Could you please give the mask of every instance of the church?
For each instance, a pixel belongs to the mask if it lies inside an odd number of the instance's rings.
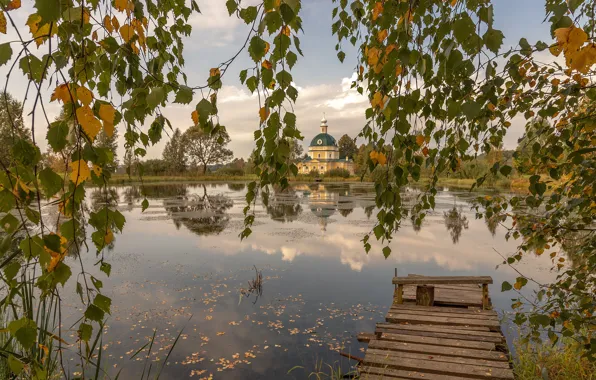
[[[328,134],[328,129],[327,120],[323,118],[320,126],[321,132],[313,138],[308,149],[308,157],[303,161],[298,163],[298,169],[300,174],[307,174],[313,171],[317,171],[322,174],[334,169],[346,169],[352,176],[354,173],[354,162],[347,157],[340,157],[338,145],[334,137]]]

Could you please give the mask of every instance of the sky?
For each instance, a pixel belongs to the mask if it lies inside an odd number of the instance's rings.
[[[368,99],[349,88],[356,63],[356,51],[345,46],[347,55],[344,64],[338,62],[334,48],[338,38],[331,33],[332,18],[331,13],[335,4],[330,0],[302,0],[303,7],[301,13],[304,32],[300,37],[304,57],[300,57],[292,72],[295,84],[299,91],[299,97],[295,107],[298,127],[304,136],[303,144],[306,150],[313,136],[319,132],[320,119],[325,115],[328,121],[329,132],[338,139],[345,133],[355,138],[365,123],[364,112],[368,105]],[[210,68],[234,55],[246,38],[247,28],[242,21],[228,15],[224,0],[197,0],[202,14],[192,16],[190,22],[193,27],[192,35],[185,40],[185,70],[190,86],[205,84]],[[230,148],[237,157],[248,157],[254,146],[253,133],[258,127],[259,120],[257,99],[239,82],[238,73],[252,64],[247,52],[243,52],[233,64],[223,79],[224,85],[218,96],[218,104],[220,123],[226,126],[231,138]],[[506,37],[503,48],[516,45],[521,37],[526,37],[530,43],[540,40],[547,42],[551,41],[548,23],[544,23],[544,0],[494,0],[495,28],[503,31]],[[196,95],[193,103],[186,105],[170,103],[161,112],[170,119],[173,126],[185,131],[192,123],[190,115],[199,99]],[[27,82],[21,71],[12,73],[8,91],[19,99],[24,99]],[[525,125],[523,119],[514,119],[505,140],[504,149],[514,149]],[[51,122],[60,113],[60,105],[56,102],[48,103],[49,97],[55,85],[46,83],[43,89],[46,111]],[[17,24],[22,26],[28,34],[28,29],[25,25],[26,17],[33,8],[33,0],[23,0],[23,9],[11,12]],[[45,137],[47,126],[38,126],[41,115],[37,115],[35,136],[42,152],[46,150]],[[168,139],[167,135],[162,141],[147,150],[147,158],[159,158]],[[31,111],[33,103],[30,98],[25,107],[26,125],[31,126]],[[17,39],[14,30],[9,26],[8,35],[0,35],[0,43]],[[124,157],[124,140],[120,132],[118,157]],[[8,71],[8,64],[0,67],[0,78],[5,78]],[[245,0],[242,4],[258,2],[258,0]],[[149,122],[142,128],[147,131]]]

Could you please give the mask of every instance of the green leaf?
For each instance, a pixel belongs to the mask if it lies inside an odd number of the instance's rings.
[[[40,236],[33,236],[32,238],[28,237],[24,239],[21,242],[19,246],[23,253],[26,259],[28,260],[34,257],[38,257],[44,250],[44,245],[42,240]]]
[[[385,231],[382,225],[377,225],[373,230],[374,233],[377,240],[381,239],[381,237],[383,237],[385,233]]]
[[[505,176],[508,176],[512,171],[512,167],[507,165],[505,165],[500,168],[500,173]]]
[[[45,246],[51,250],[55,252],[61,252],[60,246],[61,242],[59,236],[55,234],[46,234],[48,235],[43,236],[43,241]]]
[[[203,99],[197,104],[196,109],[199,115],[199,123],[204,124],[208,119],[214,110],[213,105],[207,99]]]
[[[473,120],[474,119],[479,115],[481,111],[481,107],[480,106],[477,102],[473,101],[469,101],[465,103],[464,103],[461,108],[463,112],[469,120]]]
[[[391,249],[387,246],[385,247],[384,247],[382,251],[385,258],[386,260],[390,255],[391,253]]]
[[[295,17],[295,13],[291,7],[287,4],[283,3],[280,6],[280,12],[283,20],[285,24],[290,24]]]
[[[44,169],[39,173],[38,178],[44,194],[46,198],[50,198],[62,189],[63,181],[62,177],[61,177],[50,168],[49,167]]]
[[[226,5],[229,15],[231,15],[238,9],[238,5],[235,0],[227,0],[226,3]]]
[[[102,309],[105,313],[110,314],[111,301],[113,301],[111,299],[101,294],[97,294],[93,302],[93,304]]]
[[[240,11],[240,16],[244,21],[247,25],[248,24],[252,22],[256,19],[258,12],[257,7],[255,6],[250,6],[246,8],[245,8]]]
[[[85,323],[81,323],[78,330],[78,336],[80,340],[87,342],[90,340],[92,334],[93,328],[90,324]]]
[[[57,21],[60,17],[60,12],[62,8],[60,0],[35,0],[35,7],[37,8],[37,12],[42,19],[41,25],[53,21]]]
[[[98,291],[102,288],[103,288],[103,283],[102,281],[98,279],[93,276],[91,276],[91,280],[94,286]]]
[[[144,211],[149,207],[149,203],[147,199],[144,199],[142,202],[142,211]]]
[[[21,361],[17,359],[11,354],[10,354],[7,361],[8,361],[8,365],[13,374],[18,375],[23,371],[24,365]]]
[[[39,148],[30,143],[28,140],[22,139],[18,139],[12,147],[12,151],[15,159],[24,165],[29,166],[35,165],[41,158],[41,154]]]
[[[65,147],[67,143],[67,137],[69,132],[69,128],[68,124],[64,121],[59,121],[51,124],[48,130],[46,137],[50,146],[54,152],[61,152]]]
[[[61,283],[63,287],[65,284],[71,276],[72,274],[71,270],[69,266],[63,262],[60,262],[56,267],[54,271],[55,278],[57,282]]]
[[[490,29],[484,34],[483,39],[486,47],[494,53],[497,54],[499,50],[502,45],[504,38],[503,33],[499,30],[494,29]]]
[[[246,70],[242,70],[239,75],[239,79],[243,85],[246,80],[247,74],[247,70],[245,69]]]
[[[265,41],[258,36],[254,36],[251,40],[249,44],[248,51],[250,55],[254,62],[260,62],[263,57],[264,57],[265,53],[266,45]]]
[[[163,88],[161,87],[156,87],[154,88],[153,88],[150,94],[146,96],[147,105],[151,108],[155,108],[165,100],[165,93]]]
[[[475,34],[475,30],[476,26],[467,13],[460,13],[460,17],[453,24],[453,33],[457,40],[461,43],[465,42],[470,36],[470,35]]]
[[[12,336],[16,338],[19,343],[26,349],[29,349],[35,342],[37,334],[37,328],[35,322],[25,317],[20,319],[9,323],[8,328],[10,331]]]
[[[14,216],[10,213],[8,213],[1,219],[0,220],[0,225],[7,233],[11,234],[16,230],[19,225],[19,220]]]
[[[192,101],[193,97],[193,92],[191,88],[187,86],[181,85],[179,88],[174,101],[176,103],[184,104],[188,104]]]
[[[13,280],[18,273],[21,267],[21,265],[18,261],[13,259],[13,261],[9,264],[5,266],[4,271],[8,284],[9,283]]]
[[[93,304],[92,304],[87,307],[87,308],[84,314],[85,318],[99,323],[102,322],[103,318],[104,318],[105,312],[97,306]]]
[[[11,191],[5,189],[1,191],[0,192],[0,212],[8,212],[13,209],[16,205],[14,194],[13,195]]]
[[[109,278],[111,271],[111,264],[103,262],[102,262],[100,266],[100,270],[106,274]]]
[[[294,52],[290,51],[286,54],[286,60],[290,69],[292,69],[295,64],[296,64],[297,60],[297,56]]]
[[[509,282],[505,281],[502,284],[502,289],[501,291],[503,292],[508,291],[512,289],[512,285]]]
[[[345,59],[346,54],[344,53],[346,52],[340,51],[337,54],[337,56],[340,62],[343,63]]]
[[[5,44],[0,44],[0,66],[4,65],[5,64],[11,59],[13,51],[10,45],[10,43],[3,43]]]

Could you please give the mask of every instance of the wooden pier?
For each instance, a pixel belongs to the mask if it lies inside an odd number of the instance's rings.
[[[496,312],[490,309],[488,285],[492,283],[492,277],[427,277],[409,274],[408,277],[394,277],[395,292],[393,303],[387,315],[385,323],[377,323],[375,333],[360,333],[357,340],[368,343],[368,349],[359,366],[360,379],[373,380],[415,379],[436,380],[479,379],[514,379],[505,339],[501,332],[499,319]]]

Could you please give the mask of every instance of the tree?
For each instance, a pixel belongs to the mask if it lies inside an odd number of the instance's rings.
[[[355,159],[356,154],[359,150],[355,142],[355,139],[350,138],[346,133],[339,139],[338,143],[340,158],[344,158],[347,157],[351,159]]]
[[[191,127],[183,134],[184,144],[184,150],[188,160],[198,166],[202,166],[202,172],[206,174],[208,165],[217,164],[222,164],[227,162],[233,158],[233,152],[225,147],[232,141],[226,131],[222,130],[218,133],[213,134],[204,132],[203,130],[197,127]]]
[[[118,135],[116,130],[114,130],[113,134],[110,136],[103,131],[99,133],[94,143],[95,148],[105,149],[106,154],[110,154],[111,158],[108,163],[105,164],[104,169],[110,173],[114,173],[118,167],[117,148],[118,150]]]
[[[187,157],[184,150],[184,143],[181,131],[177,128],[173,132],[171,139],[167,142],[162,155],[163,159],[167,166],[169,171],[173,173],[181,173],[185,171],[187,162]]]
[[[291,162],[295,164],[296,163],[302,159],[303,152],[304,152],[301,140],[295,138],[290,141],[290,158]]]
[[[23,123],[23,106],[24,105],[7,92],[0,92],[0,160],[4,165],[9,166],[13,157],[12,152],[12,148],[18,139],[30,139],[29,134]]]

